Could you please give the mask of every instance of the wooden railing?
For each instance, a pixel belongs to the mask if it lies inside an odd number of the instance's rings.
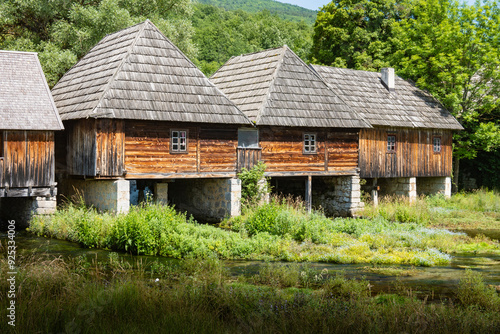
[[[241,172],[242,168],[250,169],[254,166],[261,160],[261,156],[262,148],[238,148],[237,151],[237,172]]]

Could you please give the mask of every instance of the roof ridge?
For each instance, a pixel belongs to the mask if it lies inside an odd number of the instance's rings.
[[[122,59],[119,65],[116,69],[112,76],[109,80],[104,88],[102,93],[100,97],[92,111],[92,114],[94,114],[96,109],[97,109],[108,93],[112,84],[115,80],[115,79],[121,71],[126,61],[129,57],[135,47],[138,40],[139,40],[143,33],[147,24],[148,23],[152,23],[148,20],[141,23],[143,25],[135,37],[134,40],[128,48],[127,53]],[[96,114],[93,116],[104,116],[104,114]],[[120,31],[126,30],[125,28]],[[134,25],[133,27],[138,25]]]
[[[255,123],[258,124],[260,121],[263,115],[264,111],[268,105],[270,101],[270,97],[273,91],[274,83],[278,73],[284,60],[287,47],[286,45],[283,46],[279,48],[271,49],[269,50],[275,50],[282,49],[282,52],[276,66],[271,80],[268,86],[268,92],[263,102],[261,107],[258,112]]]

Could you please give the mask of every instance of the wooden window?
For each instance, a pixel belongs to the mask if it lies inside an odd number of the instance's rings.
[[[395,153],[396,151],[396,135],[387,135],[387,152],[390,153]]]
[[[241,128],[239,129],[238,130],[238,147],[243,148],[257,148],[259,147],[259,143],[258,130],[254,128]]]
[[[435,137],[437,136],[433,137],[433,152],[436,153],[441,153],[441,137]]]
[[[188,148],[188,142],[187,144],[188,138],[188,131],[186,130],[171,130],[171,145],[170,152],[173,153],[183,153],[187,152]]]
[[[317,153],[317,135],[314,133],[304,133],[303,138],[303,142],[304,144],[303,149],[303,153],[306,154],[313,154]]]

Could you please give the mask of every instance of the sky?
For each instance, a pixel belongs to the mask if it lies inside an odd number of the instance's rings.
[[[277,0],[280,2],[292,4],[300,6],[306,8],[314,10],[319,10],[319,8],[332,1],[324,0]],[[469,5],[473,4],[475,0],[465,0]]]

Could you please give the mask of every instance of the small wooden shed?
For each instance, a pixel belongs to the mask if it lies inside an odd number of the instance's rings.
[[[252,127],[252,123],[228,98],[217,89],[189,59],[148,20],[139,24],[106,36],[60,79],[52,91],[66,130],[57,142],[57,159],[61,167],[59,172],[72,186],[81,190],[89,202],[101,208],[122,211],[127,211],[128,181],[132,180],[140,187],[156,188],[157,199],[173,201],[178,206],[210,203],[208,196],[225,208],[199,208],[200,211],[217,211],[219,216],[237,208],[216,197],[218,180],[230,188],[237,185],[236,177],[237,153],[237,130],[243,125]],[[200,183],[181,182],[181,179],[212,179],[211,186],[199,188]],[[190,188],[205,199],[194,198],[185,188]],[[108,190],[100,189],[109,183]],[[170,194],[165,193],[168,187]]]
[[[298,194],[305,190],[307,204],[313,202],[330,210],[332,214],[350,214],[357,209],[359,202],[358,135],[360,129],[372,127],[358,116],[356,112],[339,98],[330,87],[289,48],[283,47],[231,58],[210,78],[257,126],[255,132],[253,144],[240,151],[240,155],[245,155],[241,161],[246,161],[256,156],[267,165],[267,176],[272,177],[272,186],[279,192]],[[290,188],[297,184],[294,180],[299,180],[303,190],[296,192]],[[326,185],[336,186],[338,190],[329,192],[324,189]],[[241,135],[247,135],[240,132],[240,142],[246,144]],[[339,202],[339,198],[349,198],[343,203]],[[310,184],[315,176],[314,187]],[[311,197],[312,192],[319,194]]]
[[[32,211],[39,213],[52,213],[55,209],[55,196],[57,191],[54,173],[54,131],[62,130],[63,126],[57,111],[36,53],[9,51],[0,51],[0,217],[2,221],[20,219],[25,221]]]
[[[374,127],[360,131],[360,176],[369,180],[368,184],[376,190],[380,188],[382,193],[404,195],[414,198],[418,193],[427,194],[439,192],[449,196],[451,193],[452,153],[452,132],[464,129],[453,116],[434,98],[428,93],[420,89],[413,83],[396,76],[392,68],[382,69],[381,73],[329,67],[325,66],[311,65],[339,95],[354,110]]]

